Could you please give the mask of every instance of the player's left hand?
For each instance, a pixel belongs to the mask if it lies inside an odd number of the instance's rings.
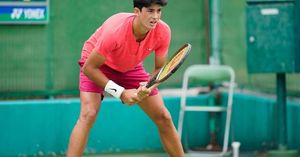
[[[140,100],[142,100],[146,97],[148,97],[151,92],[151,89],[148,89],[146,86],[147,82],[140,82],[140,86],[137,90],[137,94],[138,92],[137,96],[138,96]]]

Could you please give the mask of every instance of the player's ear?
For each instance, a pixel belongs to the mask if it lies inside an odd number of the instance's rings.
[[[140,13],[140,9],[136,7],[135,7],[133,11],[135,15],[136,13],[137,15]]]

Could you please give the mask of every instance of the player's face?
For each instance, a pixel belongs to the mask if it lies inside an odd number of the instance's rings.
[[[161,6],[157,4],[153,4],[149,7],[143,7],[141,11],[139,13],[139,18],[141,23],[145,28],[150,30],[151,29],[155,28],[155,27],[157,23],[160,19],[161,16],[162,6]]]

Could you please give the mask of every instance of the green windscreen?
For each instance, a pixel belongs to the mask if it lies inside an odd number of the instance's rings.
[[[79,1],[75,3],[71,0],[57,1],[50,0],[49,3],[50,8],[49,23],[41,25],[19,24],[0,24],[0,97],[14,96],[47,96],[78,95],[78,86],[79,66],[77,62],[80,57],[81,50],[84,43],[95,30],[110,16],[118,12],[133,12],[132,1],[124,2],[123,0]],[[188,3],[179,0],[169,1],[167,6],[163,9],[162,20],[170,25],[172,32],[172,39],[169,51],[171,56],[181,45],[188,42],[193,45],[193,52],[184,66],[195,63],[200,63],[204,57],[201,57],[203,50],[204,37],[202,36],[204,28],[203,23],[202,10],[202,1],[194,0]],[[174,74],[173,79],[167,82],[162,86],[166,87],[179,86],[181,79],[182,68],[178,73]],[[152,71],[154,67],[153,58],[151,54],[144,64],[147,70]]]

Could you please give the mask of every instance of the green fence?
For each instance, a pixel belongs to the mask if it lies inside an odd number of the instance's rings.
[[[42,25],[0,25],[0,94],[2,97],[9,96],[37,96],[42,95],[47,96],[51,95],[72,94],[77,94],[79,66],[77,64],[83,43],[98,27],[107,18],[113,14],[119,12],[133,12],[132,1],[127,3],[121,0],[112,1],[108,0],[98,1],[82,1],[74,3],[73,1],[69,0],[60,1],[56,0],[50,0],[50,19],[48,24]],[[184,66],[194,63],[199,63],[201,59],[201,48],[204,42],[202,18],[201,14],[202,2],[194,0],[192,4],[177,0],[170,2],[164,11],[162,19],[166,21],[172,28],[172,40],[170,50],[170,54],[180,47],[183,43],[188,42],[193,45],[193,52]],[[181,71],[173,79],[169,81],[169,84],[177,84],[181,78]],[[152,70],[153,55],[146,62],[146,68]]]
[[[79,68],[77,64],[83,43],[107,17],[118,12],[132,12],[132,2],[125,3],[123,0],[79,1],[75,3],[70,0],[58,1],[60,0],[49,0],[49,23],[41,25],[0,25],[0,97],[17,96],[45,96],[68,95],[78,95],[78,76]],[[206,62],[206,41],[208,38],[205,31],[205,0],[192,0],[186,1],[176,0],[172,0],[164,10],[162,19],[168,23],[172,30],[172,38],[170,50],[170,55],[184,43],[189,42],[193,46],[191,54],[180,70],[169,80],[165,83],[160,88],[179,87],[181,83],[183,71],[188,65]],[[235,70],[237,74],[237,81],[240,87],[270,92],[274,92],[275,86],[275,75],[270,74],[266,75],[248,75],[246,68],[245,21],[245,2],[240,0],[224,1],[221,0],[221,20],[220,24],[221,32],[221,55],[223,63],[232,66]],[[300,88],[298,81],[300,77],[299,74],[289,74],[287,78],[287,86],[289,94],[299,96]],[[147,70],[151,71],[152,67],[153,55],[144,62]]]

